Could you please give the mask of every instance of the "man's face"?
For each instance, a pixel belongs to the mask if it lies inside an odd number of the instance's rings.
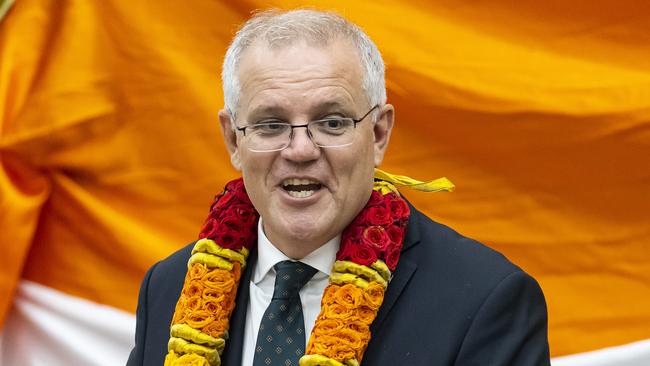
[[[379,109],[380,119],[374,124],[370,115],[355,127],[353,144],[344,147],[324,148],[316,146],[310,139],[305,128],[294,129],[291,143],[285,150],[270,152],[253,152],[248,149],[246,136],[231,130],[229,114],[223,109],[220,113],[221,127],[235,168],[242,171],[245,185],[252,202],[262,217],[266,237],[289,257],[302,258],[341,232],[366,204],[372,190],[373,170],[381,161],[388,142],[393,121],[393,106],[385,105]],[[302,42],[277,49],[270,49],[262,42],[254,43],[243,55],[239,65],[238,74],[241,88],[236,125],[243,126],[265,120],[279,120],[294,124],[305,124],[310,121],[333,116],[359,118],[371,108],[362,87],[363,72],[356,50],[349,42],[337,40],[325,46],[311,47]]]

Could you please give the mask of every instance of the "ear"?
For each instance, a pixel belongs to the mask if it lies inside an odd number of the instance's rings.
[[[234,126],[234,122],[231,115],[229,111],[225,109],[221,109],[218,114],[220,123],[221,130],[224,140],[226,147],[230,155],[232,165],[237,171],[241,171],[241,164],[239,151],[239,147],[237,139],[236,130],[232,127]]]
[[[374,136],[374,159],[375,167],[378,167],[381,163],[388,145],[394,122],[394,107],[390,104],[384,104],[379,111],[379,117],[373,128]]]

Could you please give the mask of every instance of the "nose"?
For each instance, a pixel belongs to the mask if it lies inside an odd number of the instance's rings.
[[[288,147],[282,150],[283,157],[289,160],[300,162],[303,162],[317,159],[320,155],[320,148],[314,143],[309,135],[306,127],[304,128],[293,128],[291,139]]]

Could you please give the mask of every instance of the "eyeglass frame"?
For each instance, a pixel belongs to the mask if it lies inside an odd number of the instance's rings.
[[[286,125],[291,129],[287,145],[283,147],[278,149],[266,150],[255,150],[248,148],[251,152],[270,152],[281,151],[285,149],[290,146],[293,136],[293,132],[295,128],[306,128],[307,134],[312,143],[317,146],[323,148],[335,148],[348,146],[352,144],[353,142],[341,145],[326,146],[322,146],[316,143],[313,139],[313,137],[309,128],[309,125],[315,122],[323,121],[328,120],[333,118],[325,118],[322,119],[310,121],[306,124],[296,125],[286,122],[274,122],[277,124],[282,124]],[[379,104],[376,104],[366,113],[360,118],[356,119],[349,117],[340,117],[343,118],[352,120],[354,124],[352,129],[356,129],[356,125],[361,122],[367,117],[376,109],[379,108]],[[251,124],[239,127],[235,123],[235,129],[242,132],[244,137],[246,135],[246,128],[252,127]]]

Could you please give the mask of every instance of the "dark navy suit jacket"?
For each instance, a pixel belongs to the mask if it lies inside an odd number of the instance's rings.
[[[535,366],[550,365],[547,335],[547,311],[542,291],[535,280],[500,254],[477,242],[464,237],[447,227],[434,222],[412,207],[401,257],[376,319],[371,328],[372,337],[362,361],[363,366],[425,365],[488,366]],[[135,344],[127,365],[163,365],[169,337],[169,328],[175,305],[181,291],[192,244],[153,266],[146,274],[139,295]],[[237,297],[237,305],[231,319],[230,337],[222,358],[222,366],[240,366],[246,310],[249,296],[249,283],[256,256],[253,250],[243,275]]]

